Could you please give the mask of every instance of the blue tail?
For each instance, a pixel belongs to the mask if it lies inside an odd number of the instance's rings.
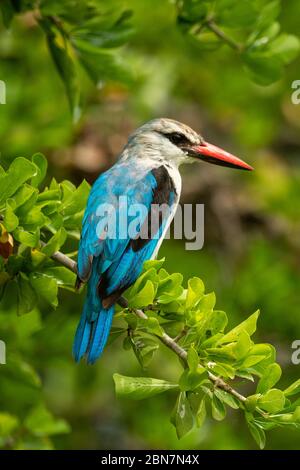
[[[93,364],[102,353],[107,341],[110,332],[114,311],[114,305],[106,309],[101,307],[99,312],[95,312],[91,313],[89,297],[87,297],[78,327],[75,336],[73,347],[73,354],[77,363],[85,354],[87,358],[87,363]]]

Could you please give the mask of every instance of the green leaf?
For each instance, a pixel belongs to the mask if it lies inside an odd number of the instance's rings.
[[[73,43],[76,49],[79,60],[93,82],[98,86],[107,80],[113,80],[128,83],[132,82],[132,77],[128,69],[122,61],[121,62],[120,56],[106,50],[95,47],[85,41],[76,39]]]
[[[49,204],[53,202],[54,201],[59,201],[60,203],[61,194],[61,190],[59,189],[53,189],[51,190],[46,190],[39,194],[37,200],[38,204],[43,203],[42,206],[43,208],[46,207],[45,202],[49,203]]]
[[[220,362],[211,364],[209,368],[213,370],[213,372],[219,376],[226,378],[234,379],[236,372],[235,374],[235,369],[230,365],[225,363]]]
[[[72,30],[71,37],[73,41],[79,39],[88,43],[97,48],[111,48],[118,47],[125,43],[132,35],[134,31],[128,21],[132,14],[131,10],[127,10],[118,15],[120,13],[111,11],[109,15],[98,15],[93,17],[89,20],[87,20],[81,25]]]
[[[35,274],[36,273],[30,273],[30,281],[32,286],[37,294],[39,298],[43,299],[45,301],[53,307],[57,307],[58,303],[57,297],[58,291],[58,286],[56,280],[48,276]]]
[[[192,411],[187,396],[185,392],[180,392],[177,399],[175,407],[172,413],[171,420],[172,424],[175,426],[178,439],[180,439],[188,433],[192,428],[194,424],[194,420]]]
[[[233,409],[239,409],[239,402],[237,398],[223,390],[216,388],[214,391],[214,393],[219,400],[220,400],[227,405]]]
[[[90,186],[84,179],[83,182],[79,185],[77,189],[68,187],[65,181],[62,185],[64,193],[62,204],[59,209],[64,217],[76,214],[85,208],[87,200],[90,190]]]
[[[31,312],[35,306],[37,301],[37,296],[29,281],[28,277],[24,273],[20,273],[18,277],[18,314],[21,315]]]
[[[66,43],[64,48],[58,42],[58,38],[60,34],[48,18],[44,18],[39,21],[46,35],[47,44],[54,63],[59,74],[63,82],[66,92],[69,104],[73,117],[74,122],[77,122],[80,117],[81,112],[80,105],[80,94],[79,90],[78,79],[73,61],[70,56],[67,50]]]
[[[200,403],[198,411],[196,415],[196,424],[198,428],[202,427],[203,423],[204,424],[206,417],[206,410],[205,399],[203,398]]]
[[[188,351],[187,356],[187,360],[190,371],[194,372],[198,372],[197,371],[199,364],[199,359],[198,354],[196,350],[193,345],[191,345]]]
[[[261,408],[266,411],[271,413],[275,413],[282,410],[284,406],[285,402],[285,398],[284,394],[281,390],[275,389],[270,389],[263,395],[259,398],[258,403]]]
[[[51,256],[62,247],[65,242],[67,237],[67,233],[65,229],[63,227],[58,230],[42,248],[41,251],[45,254],[50,257]]]
[[[199,366],[197,371],[184,370],[180,378],[179,383],[180,389],[183,391],[191,391],[196,390],[203,381],[205,377],[203,374],[206,372],[205,368]]]
[[[157,272],[162,267],[165,261],[165,258],[163,258],[159,260],[156,259],[152,260],[148,260],[144,262],[143,268],[143,272],[145,272],[152,268],[154,268]]]
[[[113,342],[123,334],[124,334],[128,331],[126,329],[117,327],[112,327],[110,331],[110,334],[108,339],[107,344],[108,345],[112,344]]]
[[[20,223],[25,229],[30,230],[34,230],[43,226],[44,225],[48,224],[49,220],[44,214],[41,209],[41,207],[35,206],[30,210],[21,218]]]
[[[254,313],[247,319],[234,328],[222,337],[222,339],[218,341],[218,344],[229,343],[230,343],[237,340],[242,331],[243,331],[247,332],[250,337],[256,330],[256,325],[259,314],[259,310],[258,310]]]
[[[236,354],[237,359],[241,359],[245,357],[249,351],[252,345],[253,344],[247,331],[241,331],[238,337],[237,342],[234,348],[235,356]]]
[[[132,340],[128,335],[124,338],[123,343],[123,348],[126,352],[127,351],[131,350],[133,343],[132,344]]]
[[[194,277],[190,279],[189,278],[188,285],[186,301],[186,309],[189,309],[194,307],[204,295],[205,287],[203,282],[200,278]]]
[[[260,449],[263,449],[264,448],[266,443],[266,439],[264,430],[260,427],[253,421],[248,421],[248,427],[251,434],[255,441],[258,445]]]
[[[38,194],[38,190],[26,184],[25,187],[31,189],[24,189],[24,186],[19,189],[14,197],[17,204],[16,214],[19,218],[21,220],[21,224],[23,224],[23,219],[26,219],[28,217],[28,213],[33,209],[37,200]],[[23,195],[25,197],[22,199]]]
[[[227,326],[228,320],[226,313],[222,311],[214,310],[211,314],[209,321],[208,327],[210,331],[213,336],[217,334],[218,333],[223,332],[226,326]]]
[[[154,354],[157,350],[159,346],[154,338],[145,335],[140,333],[135,333],[130,339],[133,350],[142,368],[147,368],[152,360]]]
[[[183,280],[183,278],[182,274],[178,273],[174,273],[167,276],[166,276],[161,280],[160,280],[157,292],[158,299],[159,298],[163,295],[169,293],[171,297],[177,298],[178,296],[178,292],[180,293],[179,295],[181,295],[183,291],[183,289],[181,285]],[[179,287],[179,292],[178,290]]]
[[[16,206],[17,214],[21,216],[25,214],[34,204],[37,198],[37,190],[27,183],[24,183],[17,191],[14,195],[14,201]],[[22,210],[24,206],[25,210]],[[32,205],[31,203],[32,200]]]
[[[276,353],[275,348],[268,344],[261,343],[259,344],[254,344],[249,351],[248,355],[243,361],[240,367],[243,370],[248,368],[252,369],[248,372],[253,372],[252,368],[261,376],[264,372],[266,367],[270,364],[275,362],[275,357]]]
[[[292,396],[300,392],[300,379],[297,380],[284,390],[285,397],[286,396]]]
[[[232,28],[238,29],[250,27],[256,22],[257,17],[257,13],[252,0],[245,0],[238,2],[235,0],[219,0],[216,5],[216,21],[225,26]]]
[[[6,202],[6,207],[4,217],[3,224],[8,232],[12,232],[13,231],[18,227],[19,221],[18,217],[15,215],[12,203],[15,201],[8,199]]]
[[[146,284],[145,285],[133,298],[129,298],[128,300],[129,304],[130,307],[135,308],[140,308],[145,307],[153,303],[155,295],[155,290],[153,284],[150,280],[147,280]]]
[[[224,361],[231,361],[235,360],[237,356],[236,355],[235,349],[236,347],[236,343],[231,343],[225,345],[221,347],[211,348],[207,348],[206,350],[209,355],[210,358],[216,358],[217,361],[223,360]]]
[[[279,58],[275,56],[271,56],[271,58],[268,54],[254,53],[245,53],[242,57],[250,76],[257,84],[265,86],[269,85],[277,81],[281,78],[282,72],[282,62]]]
[[[33,435],[38,436],[45,436],[61,434],[69,433],[71,429],[67,422],[62,419],[56,419],[43,405],[39,405],[32,410],[25,420],[24,425]]]
[[[30,256],[31,254],[31,261],[32,267],[36,269],[39,266],[47,260],[48,260],[48,257],[40,251],[36,249],[31,249]]]
[[[158,336],[162,337],[164,333],[164,332],[160,324],[158,319],[154,317],[148,317],[148,320],[146,320],[148,329],[149,331],[150,332]]]
[[[263,355],[248,355],[243,362],[241,367],[246,369],[254,366],[259,363],[265,359],[265,356]]]
[[[263,375],[260,379],[257,386],[257,393],[261,393],[262,394],[266,392],[272,388],[279,380],[281,376],[281,369],[279,365],[280,364],[275,363],[274,364],[270,364],[266,369]]]
[[[25,260],[22,255],[15,254],[11,254],[13,255],[10,255],[7,261],[6,268],[7,272],[12,276],[14,276],[22,270],[24,266],[24,262]]]
[[[116,395],[138,400],[148,398],[158,394],[163,393],[170,390],[178,389],[178,385],[164,380],[157,379],[146,377],[138,377],[140,378],[129,377],[114,373],[113,378],[115,383]]]
[[[274,22],[274,21],[278,16],[280,12],[280,1],[282,0],[274,0],[266,3],[261,10],[258,19],[257,24],[257,28],[261,30],[264,29]]]
[[[288,64],[298,56],[300,48],[300,41],[296,36],[287,34],[281,34],[276,38],[272,41],[268,48],[268,53],[279,58],[284,64]]]
[[[153,286],[157,286],[158,280],[158,276],[156,272],[155,268],[151,268],[141,274],[136,281],[132,287],[126,291],[126,296],[129,300],[129,298],[133,299],[137,293],[143,289],[145,285],[148,280],[152,282]]]
[[[128,311],[130,312],[126,312],[126,313],[124,316],[124,320],[127,322],[128,326],[131,330],[135,330],[137,328],[138,320],[137,316],[132,312]]]
[[[250,381],[253,382],[254,382],[254,378],[252,374],[243,370],[238,370],[236,374],[237,376]]]
[[[57,283],[59,287],[68,287],[73,289],[75,284],[76,278],[76,274],[69,270],[69,269],[62,266],[56,266],[52,267],[46,267],[39,270],[37,271],[44,275],[48,276],[54,279]]]
[[[45,177],[47,172],[48,163],[46,158],[43,154],[39,153],[37,153],[32,156],[32,162],[36,165],[37,169],[37,174],[31,179],[31,183],[33,187],[38,187]]]
[[[212,408],[212,416],[215,420],[220,421],[224,419],[226,415],[226,409],[222,401],[214,394],[212,398],[211,404]]]
[[[0,203],[2,203],[14,194],[22,185],[26,181],[36,175],[37,171],[36,166],[26,159],[22,157],[19,157],[14,159],[9,168],[6,174],[0,174],[0,185],[1,189],[0,198]]]
[[[17,294],[18,290],[17,283],[15,279],[11,280],[8,280],[7,277],[4,280],[5,283],[3,288],[1,290],[0,309],[3,311],[16,313],[17,309],[17,304],[18,296]]]
[[[32,248],[34,248],[38,245],[40,236],[39,229],[34,232],[29,232],[23,229],[23,227],[18,227],[13,233],[14,238],[21,243]]]
[[[165,305],[178,300],[181,298],[184,291],[183,287],[181,286],[175,286],[168,292],[167,290],[165,293],[161,293],[157,298],[158,303],[161,304]]]
[[[250,413],[254,412],[254,411],[257,406],[258,400],[260,399],[261,395],[259,394],[255,394],[247,397],[245,402],[244,403],[246,410],[250,412]]]
[[[194,22],[198,22],[204,20],[208,11],[208,5],[203,2],[201,2],[193,0],[184,0],[184,1],[181,7],[180,12],[179,20],[184,21],[182,20],[187,21],[190,23]]]
[[[211,313],[215,305],[216,301],[216,297],[214,292],[212,292],[208,294],[202,296],[197,305],[197,309],[201,314],[205,314]]]
[[[300,406],[297,406],[293,414],[292,418],[293,422],[297,423],[298,425],[300,422]]]

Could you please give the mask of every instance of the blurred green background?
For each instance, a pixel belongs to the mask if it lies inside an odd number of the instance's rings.
[[[30,157],[34,152],[43,152],[49,160],[49,180],[54,175],[59,181],[66,178],[77,184],[85,177],[91,184],[99,174],[112,165],[131,131],[144,122],[155,117],[165,116],[184,122],[203,134],[206,139],[235,153],[255,167],[255,172],[246,174],[204,164],[184,167],[182,202],[205,203],[205,245],[201,251],[186,251],[183,242],[170,240],[163,244],[160,255],[166,257],[166,270],[183,272],[185,278],[197,275],[203,279],[208,291],[215,290],[217,297],[217,307],[227,312],[231,325],[241,321],[257,308],[261,309],[257,339],[272,342],[278,349],[278,361],[284,371],[284,381],[291,382],[299,376],[300,366],[291,364],[292,342],[300,337],[299,305],[300,265],[299,209],[300,185],[300,107],[291,103],[292,82],[299,78],[299,58],[287,68],[281,80],[267,87],[259,86],[250,81],[235,53],[225,46],[213,52],[203,50],[183,36],[176,26],[175,5],[167,0],[130,0],[114,2],[117,9],[120,4],[133,9],[134,34],[125,50],[126,59],[138,78],[132,87],[106,81],[96,88],[83,73],[81,78],[85,92],[83,116],[77,125],[73,124],[63,86],[48,53],[43,34],[29,13],[15,19],[10,30],[0,29],[0,79],[7,83],[7,105],[0,105],[0,137],[1,165],[18,156]],[[111,375],[116,372],[131,376],[142,375],[140,368],[132,353],[123,350],[121,341],[113,342],[96,365],[75,364],[71,355],[72,341],[84,297],[63,290],[57,311],[46,309],[17,318],[14,311],[0,311],[0,338],[6,340],[8,353],[21,352],[25,370],[17,372],[0,365],[0,409],[22,416],[42,398],[54,415],[67,419],[72,432],[52,438],[57,449],[126,449],[253,449],[255,445],[238,413],[232,413],[228,419],[219,423],[208,420],[203,429],[191,432],[179,442],[168,418],[174,404],[169,394],[138,402],[116,399]],[[168,378],[177,377],[179,368],[171,353],[163,349],[152,363],[148,372],[150,376]],[[299,449],[299,432],[279,430],[269,432],[267,449]],[[286,1],[279,17],[285,32],[297,34],[299,29],[300,3],[296,0]],[[39,448],[52,446],[47,440],[28,440],[24,437],[23,448]],[[36,369],[42,381],[41,389],[26,379],[30,367]]]

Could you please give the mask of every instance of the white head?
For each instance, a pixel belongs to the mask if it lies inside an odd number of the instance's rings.
[[[154,165],[167,163],[178,166],[182,163],[194,162],[197,159],[224,166],[228,166],[243,169],[251,170],[252,168],[241,160],[225,151],[204,141],[203,137],[186,125],[171,119],[163,118],[152,120],[138,128],[135,132],[131,134],[121,156],[122,159],[135,158],[133,159],[152,161]]]

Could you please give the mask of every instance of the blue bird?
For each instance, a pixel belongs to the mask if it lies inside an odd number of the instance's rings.
[[[76,362],[85,356],[88,363],[94,363],[103,351],[109,335],[116,304],[125,290],[135,282],[141,272],[144,261],[155,257],[177,208],[181,191],[181,178],[178,168],[180,164],[193,161],[197,159],[224,166],[252,170],[248,164],[221,149],[208,143],[197,133],[187,126],[173,120],[161,118],[153,120],[140,127],[131,135],[116,164],[97,179],[90,192],[83,220],[78,256],[78,269],[77,286],[88,281],[86,300],[74,340],[73,352]],[[157,217],[157,208],[164,204],[169,209]],[[138,215],[131,209],[136,207],[145,209]],[[124,223],[126,229],[133,225],[131,230],[124,230]]]

